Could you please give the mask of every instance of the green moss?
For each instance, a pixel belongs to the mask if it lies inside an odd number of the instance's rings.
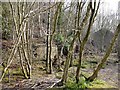
[[[81,68],[87,68],[85,69],[90,68],[95,68],[98,63],[98,59],[95,57],[90,57],[92,58],[87,57],[83,57],[82,61]],[[77,66],[78,64],[78,59],[74,59],[73,62],[73,66]]]
[[[75,89],[73,90],[77,89],[82,88],[80,89],[91,88],[117,88],[108,84],[106,84],[108,83],[102,80],[97,79],[92,82],[90,82],[86,81],[84,77],[82,77],[84,76],[80,77],[80,80],[78,84],[76,84],[76,81],[74,77],[70,78],[69,76],[67,83],[65,84],[66,88],[71,89],[69,90]]]
[[[9,83],[9,79],[10,78],[6,77],[4,78],[3,78],[2,82],[5,83]]]
[[[82,68],[90,68],[90,63],[86,62],[88,61],[83,61],[81,67]]]
[[[106,81],[96,79],[95,81],[91,82],[89,86],[87,87],[90,88],[115,88],[115,87],[110,85],[105,82]]]
[[[12,70],[11,71],[12,76],[13,75],[22,76],[23,74],[21,70],[21,68],[16,68]]]
[[[79,83],[77,85],[76,82],[75,78],[68,78],[68,80],[66,84],[66,88],[71,89],[69,90],[75,89],[73,90],[77,89],[81,89],[79,88],[84,89],[88,87],[88,82],[86,82],[84,77],[81,77]]]
[[[3,68],[0,64],[0,71],[4,70],[3,69]]]
[[[102,68],[103,70],[106,66],[106,64],[103,64]]]
[[[83,72],[82,70],[81,75],[87,78],[93,74],[89,72]]]
[[[77,66],[78,65],[78,61],[79,60],[75,59],[73,61],[73,66]]]

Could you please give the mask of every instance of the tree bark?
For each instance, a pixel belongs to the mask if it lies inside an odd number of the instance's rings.
[[[61,2],[60,2],[57,7],[57,8],[54,18],[53,26],[53,30],[51,34],[50,35],[50,46],[49,59],[49,66],[50,72],[48,73],[52,73],[52,60],[51,56],[52,50],[52,41],[54,34],[56,30],[57,22],[60,10],[62,7],[63,3]]]
[[[68,74],[68,70],[70,65],[70,59],[72,54],[74,43],[77,38],[78,34],[78,33],[77,31],[75,36],[74,34],[74,37],[71,43],[67,57],[66,61],[65,62],[64,71],[61,82],[62,86],[65,82],[66,84]]]
[[[79,53],[79,59],[77,68],[76,73],[76,83],[80,82],[79,81],[80,71],[81,65],[82,57],[84,46],[83,41],[81,44],[81,38],[80,33],[78,36],[80,44],[79,50],[80,48]],[[83,20],[80,26],[82,27],[78,30],[81,32],[84,26],[85,27],[86,26],[88,18],[89,18],[90,9],[90,5],[88,4],[86,15]],[[78,13],[78,22],[77,26],[79,29],[79,19],[80,15]],[[80,13],[81,9],[81,4],[78,9]]]
[[[49,65],[49,40],[50,28],[50,11],[49,9],[48,16],[48,20],[47,29],[47,33],[46,46],[47,44],[46,51],[46,73],[49,73],[49,68],[50,70]],[[50,5],[50,2],[49,3]]]

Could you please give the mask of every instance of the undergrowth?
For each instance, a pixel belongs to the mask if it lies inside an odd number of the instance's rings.
[[[66,84],[65,85],[66,90],[81,90],[93,88],[116,88],[111,85],[107,84],[108,83],[102,80],[96,79],[92,82],[86,81],[84,77],[82,77],[84,76],[80,77],[80,79],[78,83],[77,84],[75,78],[68,78],[68,80]]]

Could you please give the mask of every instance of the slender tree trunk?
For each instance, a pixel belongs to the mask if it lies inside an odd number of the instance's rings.
[[[46,46],[47,46],[46,49],[46,73],[49,73],[50,68],[49,65],[50,61],[49,54],[49,41],[50,35],[49,37],[50,33],[50,14],[51,16],[50,11],[49,9],[48,14],[48,18],[47,29],[47,33]],[[50,6],[50,1],[49,4]]]
[[[79,59],[77,68],[76,73],[76,83],[80,82],[79,81],[80,71],[81,66],[82,56],[84,48],[84,45],[82,41],[81,43],[81,36],[79,33],[78,37],[80,45],[79,50],[80,48],[79,53]],[[79,14],[81,10],[81,4],[78,3],[78,12],[77,19],[78,17],[77,24],[77,28],[80,28],[79,31],[82,31],[83,27],[85,27],[87,23],[87,21],[89,17],[90,13],[89,15],[90,11],[90,4],[88,4],[86,15],[83,20],[80,26],[79,25],[79,24],[80,20],[79,22],[80,18],[79,20],[80,14]],[[81,29],[80,27],[81,25]]]
[[[71,2],[69,12],[70,13],[68,17],[69,18],[70,18],[68,22],[68,25],[67,24],[68,29],[72,28],[69,26],[71,23],[70,24],[71,18],[71,13],[73,2]],[[73,51],[72,54],[70,57],[70,67],[72,67],[73,59]],[[75,34],[75,33],[74,32],[74,34]],[[73,47],[74,47],[74,46],[73,45]]]
[[[29,79],[30,78],[31,72],[31,67],[30,60],[28,54],[28,49],[27,51],[28,47],[28,41],[26,37],[27,37],[26,33],[27,35],[27,32],[24,33],[25,46],[23,49],[24,49],[24,56],[26,60],[27,64],[27,66],[26,64],[28,71],[27,69],[28,75]]]
[[[78,34],[78,32],[76,32],[76,34],[73,39],[70,46],[68,56],[67,54],[67,58],[65,62],[64,71],[61,82],[62,86],[65,82],[66,83],[68,75],[68,71],[70,64],[70,58],[72,57],[70,57],[72,54],[74,43],[77,38]]]
[[[38,18],[38,23],[39,27],[38,25],[39,29],[38,27],[39,31],[39,38],[42,37],[41,28],[41,15],[39,13]],[[38,2],[38,7],[40,10],[41,3],[42,2]]]
[[[79,60],[76,72],[76,83],[80,82],[79,81],[80,73],[81,64],[83,51],[83,46],[80,45],[80,46],[79,59]]]
[[[80,50],[79,55],[79,62],[78,67],[76,71],[76,83],[80,82],[79,81],[79,75],[81,64],[82,52],[82,47],[81,49],[82,45],[80,43],[80,48],[79,52]],[[78,7],[77,5],[78,10],[77,19],[77,28],[79,28],[80,17],[81,7],[81,3],[78,2]],[[81,38],[79,35],[79,40]]]
[[[50,62],[49,60],[49,66],[50,72],[48,73],[52,73],[52,61],[51,57],[52,49],[52,41],[54,34],[56,30],[57,22],[60,10],[62,7],[63,3],[61,2],[60,2],[57,7],[57,9],[55,13],[53,25],[53,30],[51,34],[50,35],[50,47],[49,58]]]
[[[25,68],[23,64],[23,58],[22,53],[19,47],[18,48],[18,49],[20,60],[21,69],[23,74],[26,79],[28,78]]]

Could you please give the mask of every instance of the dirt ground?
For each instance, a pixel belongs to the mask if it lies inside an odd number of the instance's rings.
[[[44,62],[42,62],[36,61],[38,62],[34,63],[33,67],[32,78],[28,80],[24,79],[21,79],[11,83],[13,83],[14,84],[9,84],[12,82],[11,81],[6,83],[2,83],[2,88],[19,88],[23,89],[27,88],[31,89],[35,88],[35,90],[45,90],[45,89],[50,87],[55,83],[59,81],[61,79],[56,78],[56,77],[55,73],[51,74],[45,74]],[[111,55],[108,59],[105,66],[100,70],[98,77],[98,79],[102,80],[106,82],[112,86],[116,87],[117,89],[118,87],[118,62],[117,55],[115,54],[111,54]],[[93,60],[93,58],[95,58],[99,60],[104,56],[103,55],[99,56],[94,56],[90,57],[92,56],[89,57],[88,55],[87,60],[90,59],[88,60]],[[84,68],[82,69],[85,73],[86,72],[92,73],[93,71],[93,69],[91,68]],[[92,63],[91,66],[93,65]],[[41,66],[42,65],[44,66]]]
[[[119,77],[118,73],[119,74],[118,70],[119,68],[119,62],[117,56],[117,54],[116,53],[112,53],[109,57],[107,61],[103,67],[100,71],[98,75],[98,79],[100,79],[108,83],[109,85],[119,88],[119,84],[118,86],[119,82],[118,79],[119,79],[118,75]],[[95,70],[91,69],[88,69],[87,72],[92,72]],[[104,54],[101,54],[100,57],[102,58]]]

